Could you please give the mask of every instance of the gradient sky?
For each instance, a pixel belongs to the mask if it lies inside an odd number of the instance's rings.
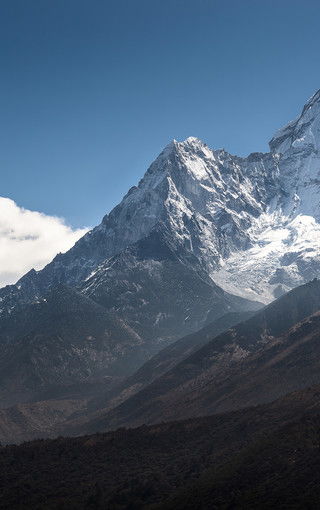
[[[296,116],[308,97],[320,87],[320,2],[311,0],[116,0],[0,0],[0,136],[1,196],[10,198],[23,207],[65,217],[73,227],[95,225],[143,174],[150,163],[172,138],[180,140],[192,135],[202,139],[213,148],[225,148],[232,153],[245,155],[253,151],[266,151],[268,142],[275,130]]]

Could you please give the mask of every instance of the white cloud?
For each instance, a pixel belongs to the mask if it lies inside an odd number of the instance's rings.
[[[40,269],[50,261],[57,253],[67,251],[88,229],[73,229],[65,224],[64,219],[57,217],[49,216],[42,213],[25,209],[20,207],[11,199],[0,197],[0,287],[10,283],[14,283],[24,274],[32,268]]]

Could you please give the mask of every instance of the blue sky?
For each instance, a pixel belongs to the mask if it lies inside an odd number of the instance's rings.
[[[320,87],[320,2],[311,0],[125,0],[110,1],[88,0],[0,0],[0,134],[1,196],[10,198],[25,208],[63,217],[74,227],[95,225],[141,177],[150,163],[172,138],[180,140],[192,135],[202,139],[213,148],[224,148],[233,153],[245,155],[253,151],[266,151],[268,142],[275,130],[296,116],[307,98]]]

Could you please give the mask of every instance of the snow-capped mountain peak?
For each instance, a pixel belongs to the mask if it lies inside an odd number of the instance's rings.
[[[318,272],[318,226],[320,215],[320,90],[306,104],[299,117],[277,132],[270,142],[271,151],[265,154],[254,153],[245,158],[234,156],[222,149],[213,150],[196,137],[191,136],[182,141],[172,140],[151,165],[137,186],[132,187],[119,204],[103,218],[102,223],[86,235],[67,253],[56,257],[45,269],[29,278],[27,297],[41,292],[56,281],[78,286],[100,267],[108,267],[104,262],[150,234],[161,224],[169,233],[172,242],[196,259],[207,275],[226,289],[233,289],[234,293],[267,301],[285,290],[301,283]],[[10,304],[17,290],[13,286],[10,290]],[[22,283],[20,296],[26,284]],[[308,238],[312,245],[303,242]]]

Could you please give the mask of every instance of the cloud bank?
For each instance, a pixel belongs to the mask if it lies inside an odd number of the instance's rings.
[[[20,207],[11,199],[0,197],[0,288],[7,284],[14,283],[24,274],[32,268],[40,269],[50,262],[57,253],[66,251],[82,236],[86,233],[88,229],[73,229],[65,224],[62,218],[45,215],[41,212],[31,211]]]

